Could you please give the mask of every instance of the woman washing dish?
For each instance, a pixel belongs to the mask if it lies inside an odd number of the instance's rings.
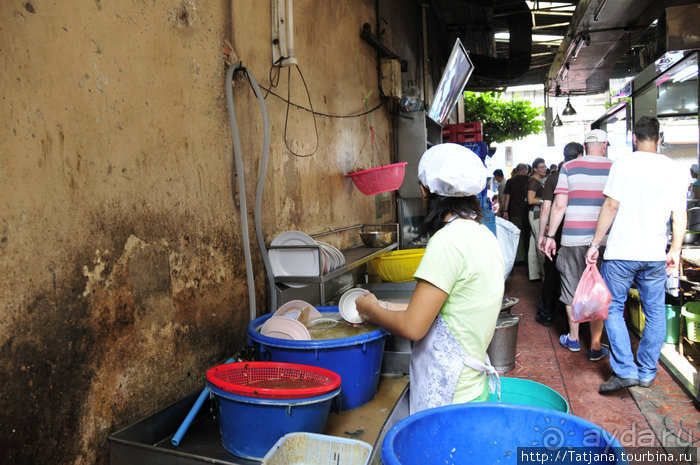
[[[489,363],[486,350],[493,336],[504,293],[504,263],[497,239],[487,227],[479,222],[482,216],[477,197],[486,184],[486,169],[478,156],[463,146],[447,143],[429,148],[421,158],[418,168],[420,186],[427,213],[420,233],[430,236],[424,256],[414,276],[417,281],[415,290],[408,304],[381,302],[370,292],[356,300],[357,311],[366,319],[382,326],[393,334],[415,341],[411,357],[410,376],[410,414],[446,404],[488,400],[489,391],[488,374],[497,380],[498,374]]]

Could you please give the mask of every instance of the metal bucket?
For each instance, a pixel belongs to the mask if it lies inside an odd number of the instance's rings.
[[[518,328],[520,317],[518,316],[506,313],[501,313],[498,318],[494,335],[487,349],[487,353],[491,363],[498,372],[507,372],[511,370],[515,367],[515,362],[517,339]]]

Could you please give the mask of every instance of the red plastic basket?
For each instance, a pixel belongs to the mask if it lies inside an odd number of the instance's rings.
[[[207,380],[216,387],[230,393],[250,397],[276,399],[295,399],[319,396],[337,389],[341,383],[341,377],[337,373],[323,368],[299,364],[275,362],[239,362],[216,366],[209,369],[206,374]]]
[[[348,175],[353,181],[356,187],[365,195],[372,195],[390,191],[397,190],[401,185],[404,179],[406,162],[397,163],[350,173]]]

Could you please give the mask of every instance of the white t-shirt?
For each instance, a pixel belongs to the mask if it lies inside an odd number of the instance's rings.
[[[666,227],[672,211],[686,211],[686,188],[683,171],[669,158],[658,153],[642,152],[635,152],[618,158],[612,165],[603,194],[619,202],[618,210],[610,231],[604,255],[605,260],[665,261],[667,244]]]

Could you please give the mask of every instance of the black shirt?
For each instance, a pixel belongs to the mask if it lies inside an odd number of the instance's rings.
[[[510,217],[518,217],[527,218],[529,208],[527,200],[527,194],[529,178],[527,175],[515,175],[506,183],[504,195],[510,195],[510,198],[508,208],[508,213]]]

